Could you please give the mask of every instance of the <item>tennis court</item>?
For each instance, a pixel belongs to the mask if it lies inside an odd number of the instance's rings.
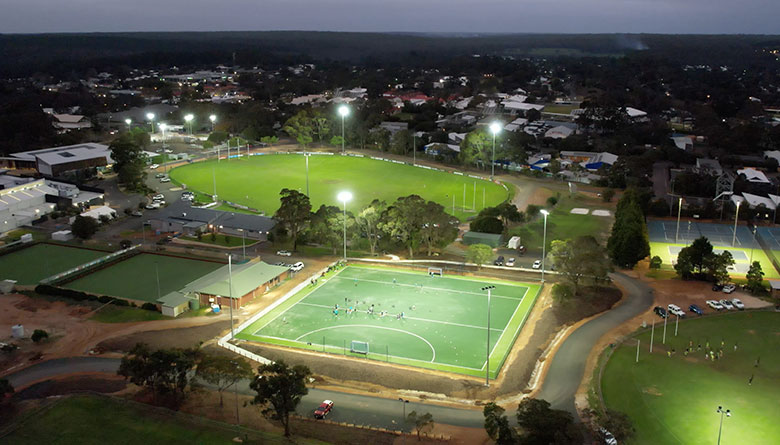
[[[182,288],[194,280],[225,265],[219,262],[183,257],[145,253],[141,253],[68,283],[64,287],[99,295],[107,295],[144,301],[155,302],[159,297]],[[158,290],[158,276],[159,278],[159,293]]]
[[[734,240],[734,247],[750,248],[753,243],[753,236],[749,228],[743,225],[737,226],[736,239],[734,235],[734,228],[733,224],[704,223],[695,221],[680,221],[678,233],[677,226],[677,221],[661,220],[648,220],[647,225],[649,239],[651,242],[685,244],[689,244],[701,236],[707,237],[711,244],[715,246],[731,246]]]
[[[490,303],[490,376],[495,378],[527,317],[540,290],[541,285],[451,276],[431,276],[426,273],[361,265],[346,267],[319,280],[317,284],[303,290],[238,333],[237,337],[247,340],[333,353],[476,376],[485,376],[488,329],[487,292],[481,289],[489,284],[494,286]],[[367,346],[365,353],[352,352]]]
[[[55,244],[39,243],[26,248],[8,253],[0,256],[0,280],[7,279],[15,280],[20,285],[36,285],[43,279],[57,274],[104,256],[111,252]]]

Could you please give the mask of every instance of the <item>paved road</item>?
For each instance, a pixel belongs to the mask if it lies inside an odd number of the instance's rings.
[[[586,361],[591,350],[599,339],[608,331],[648,309],[652,305],[653,297],[651,288],[642,282],[628,277],[620,273],[612,273],[610,277],[628,291],[624,301],[619,306],[588,322],[572,333],[561,345],[555,355],[537,397],[549,401],[553,408],[567,410],[577,416],[574,401],[574,396],[583,378]]]

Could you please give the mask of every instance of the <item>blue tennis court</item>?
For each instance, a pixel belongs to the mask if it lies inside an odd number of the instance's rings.
[[[757,227],[757,236],[768,246],[770,250],[775,251],[780,251],[780,228],[772,227]]]
[[[647,224],[649,241],[654,242],[685,244],[690,244],[696,239],[702,236],[706,237],[713,246],[731,246],[734,239],[734,228],[733,224],[704,223],[695,221],[680,220],[678,233],[677,220],[648,220]],[[736,238],[734,247],[750,248],[754,242],[752,233],[747,226],[739,225],[736,232]],[[777,230],[775,242],[780,239],[780,231]],[[777,247],[780,251],[780,242]]]

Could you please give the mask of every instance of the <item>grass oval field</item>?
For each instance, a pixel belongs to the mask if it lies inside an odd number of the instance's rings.
[[[309,157],[309,189],[313,211],[323,204],[342,207],[336,197],[339,191],[348,190],[353,193],[353,200],[347,204],[349,211],[354,211],[367,205],[374,199],[379,198],[391,203],[399,197],[414,194],[443,205],[448,213],[453,213],[453,196],[455,200],[455,216],[462,219],[477,213],[485,206],[494,206],[509,198],[510,194],[502,185],[484,180],[402,164],[365,158],[335,155],[315,155]],[[214,190],[214,179],[219,198],[252,207],[271,215],[279,208],[279,193],[283,187],[306,192],[305,156],[279,154],[218,161],[214,160],[195,163],[176,168],[170,172],[170,178],[181,184],[186,184],[187,188],[211,195]]]

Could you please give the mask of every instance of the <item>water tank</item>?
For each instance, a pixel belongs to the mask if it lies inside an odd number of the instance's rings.
[[[15,338],[22,338],[24,335],[24,329],[23,325],[19,324],[12,326],[12,337]]]

